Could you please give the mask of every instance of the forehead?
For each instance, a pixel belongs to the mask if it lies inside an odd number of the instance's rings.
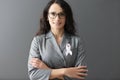
[[[50,12],[63,12],[63,10],[60,6],[59,4],[55,3],[54,3],[50,6],[49,11]]]

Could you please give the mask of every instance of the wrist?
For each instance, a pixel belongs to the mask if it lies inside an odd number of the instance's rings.
[[[65,70],[67,69],[64,68],[60,70],[62,71],[61,72],[62,76],[66,75],[65,74]]]
[[[66,76],[66,69],[68,68],[62,68],[61,72],[62,76]]]
[[[61,79],[62,77],[62,80],[65,74],[65,68],[60,68],[62,69],[50,69],[52,70],[51,74],[50,79],[58,78]]]

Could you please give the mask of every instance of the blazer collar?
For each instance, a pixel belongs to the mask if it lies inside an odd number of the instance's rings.
[[[46,34],[46,38],[49,38],[54,37],[53,33],[50,31]],[[65,32],[64,33],[63,37],[66,38],[70,39],[71,37],[71,35]]]
[[[48,33],[47,32],[45,37],[47,38],[50,38],[54,36],[50,30]]]

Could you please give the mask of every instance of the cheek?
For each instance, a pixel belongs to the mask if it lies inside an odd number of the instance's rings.
[[[66,23],[66,20],[63,20],[62,23],[63,27]]]
[[[53,24],[51,20],[48,21],[50,26],[54,25]]]
[[[48,23],[51,25],[52,24],[52,20],[48,18]]]
[[[66,19],[63,20],[64,26],[66,22]]]

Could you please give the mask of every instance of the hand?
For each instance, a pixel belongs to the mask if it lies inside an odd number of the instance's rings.
[[[40,69],[52,69],[50,68],[42,61],[38,58],[33,58],[30,60],[30,64],[34,67]],[[59,78],[60,80],[64,80],[63,76],[58,76],[60,77],[56,77]],[[50,80],[52,80],[51,78]]]
[[[87,73],[88,71],[86,66],[81,66],[77,67],[65,68],[65,70],[64,75],[65,75],[72,78],[85,79],[85,78],[87,75]]]
[[[33,58],[30,60],[30,64],[34,67],[40,69],[50,69],[45,63],[38,58]]]

